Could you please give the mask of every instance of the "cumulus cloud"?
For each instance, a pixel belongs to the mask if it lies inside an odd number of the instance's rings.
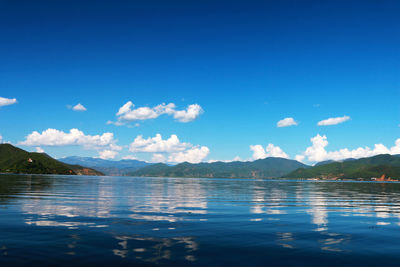
[[[161,134],[156,134],[156,137],[150,137],[146,139],[141,135],[137,136],[134,141],[130,145],[129,150],[132,152],[153,152],[151,153],[160,152],[175,152],[182,151],[191,146],[191,144],[187,143],[181,143],[176,135],[171,135],[169,139],[163,140]]]
[[[266,153],[264,149],[261,145],[250,145],[250,150],[254,151],[253,152],[253,158],[254,160],[266,158],[267,157]]]
[[[15,104],[17,103],[17,99],[16,98],[10,99],[2,97],[0,97],[0,107],[10,105]]]
[[[344,122],[350,120],[350,117],[345,115],[346,116],[340,117],[330,118],[320,121],[319,121],[317,125],[320,126],[336,125]]]
[[[189,105],[186,110],[176,110],[176,104],[172,103],[167,104],[163,103],[154,107],[139,107],[135,108],[135,105],[131,102],[133,101],[129,101],[120,108],[116,114],[117,118],[117,122],[110,122],[113,124],[122,124],[133,121],[153,119],[157,118],[161,115],[166,114],[174,117],[177,121],[186,123],[194,120],[204,112],[200,105],[196,104]]]
[[[285,127],[298,125],[298,124],[293,118],[289,117],[287,118],[285,118],[277,122],[277,127]]]
[[[131,101],[129,101],[121,107],[120,108],[118,112],[117,111],[116,115],[119,116],[123,114],[128,113],[134,105]]]
[[[166,162],[166,157],[162,154],[156,153],[152,155],[152,162],[155,163]]]
[[[137,157],[133,155],[128,155],[121,158],[124,160],[137,160]]]
[[[304,162],[305,158],[305,156],[303,155],[296,155],[295,158],[295,160],[300,162]]]
[[[36,152],[39,153],[45,153],[45,151],[40,147],[36,147]]]
[[[253,156],[252,156],[254,160],[261,159],[263,159],[267,157],[272,157],[289,158],[289,156],[278,146],[276,146],[272,144],[268,144],[265,150],[261,145],[251,145],[249,149],[253,151]]]
[[[181,142],[177,136],[173,134],[167,139],[162,138],[161,134],[157,134],[153,137],[145,138],[141,135],[137,136],[131,144],[130,143],[129,149],[131,152],[135,152],[154,153],[152,159],[153,162],[169,162],[178,163],[188,161],[186,162],[196,163],[201,162],[209,153],[208,147],[204,146],[193,146],[191,143]]]
[[[312,144],[312,146],[308,147],[303,154],[304,155],[299,155],[295,157],[298,159],[303,159],[303,161],[306,157],[308,160],[313,162],[318,161],[323,161],[328,159],[327,156],[328,152],[324,149],[328,144],[327,138],[325,135],[321,137],[318,133],[318,135],[310,139]]]
[[[361,147],[351,150],[347,148],[342,149],[335,151],[327,151],[325,148],[327,147],[328,143],[327,137],[324,135],[322,136],[318,134],[314,137],[310,139],[312,144],[312,145],[305,150],[302,154],[296,156],[296,160],[302,161],[307,160],[311,162],[318,162],[328,160],[333,160],[338,161],[343,160],[349,158],[357,158],[369,157],[381,154],[400,154],[400,138],[395,141],[395,146],[388,148],[382,144],[375,144],[373,148],[367,147]]]
[[[104,151],[99,151],[99,158],[104,159],[114,159],[118,154],[118,152],[113,150],[102,150]]]
[[[268,144],[268,146],[266,148],[267,156],[272,157],[289,158],[289,156],[278,146],[276,146],[272,144]]]
[[[40,133],[35,131],[28,135],[25,140],[19,143],[20,145],[33,146],[82,146],[87,149],[108,149],[117,151],[123,148],[117,145],[114,137],[113,133],[104,133],[101,135],[86,135],[81,131],[77,129],[72,129],[68,132],[61,131],[56,129],[50,128]]]
[[[78,111],[84,111],[88,110],[81,104],[79,103],[71,108],[73,109],[71,110]]]
[[[201,146],[203,147],[193,147],[185,151],[174,153],[173,153],[168,157],[168,161],[170,162],[174,162],[179,163],[183,162],[198,163],[208,156],[209,152],[209,148],[205,146]]]
[[[3,138],[0,134],[0,144],[3,143]]]
[[[191,106],[190,104],[186,110],[179,110],[174,112],[174,118],[181,122],[189,122],[195,120],[198,116],[204,112],[200,105],[196,104],[192,104]]]

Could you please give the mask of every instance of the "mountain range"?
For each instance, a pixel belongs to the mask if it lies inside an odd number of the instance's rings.
[[[296,161],[283,158],[270,157],[253,161],[246,161],[199,163],[195,164],[186,162],[171,166],[163,163],[154,164],[136,160],[124,160],[116,161],[85,157],[68,157],[57,160],[44,153],[29,152],[8,144],[0,144],[0,173],[59,174],[82,175],[119,175],[149,177],[198,177],[221,178],[308,178],[331,179],[354,179],[389,178],[400,179],[400,155],[390,155],[386,154],[360,159],[347,159],[339,162],[330,160],[318,163],[312,167]]]
[[[399,179],[400,177],[400,156],[398,155],[381,154],[373,157],[357,159],[350,159],[340,162],[334,162],[316,165],[310,168],[300,168],[284,176],[287,178],[313,178],[336,179],[340,178],[355,179],[359,178],[366,179],[385,177],[389,177]]]
[[[212,177],[221,178],[276,178],[284,175],[299,168],[307,168],[308,166],[297,161],[283,158],[268,157],[268,158],[244,162],[239,161],[231,162],[225,162],[203,163],[193,164],[185,162],[172,166],[160,163],[144,167],[136,171],[128,174],[134,176],[172,177]]]
[[[72,157],[67,157],[59,159],[58,160],[64,163],[69,164],[85,166],[96,170],[110,176],[123,176],[133,172],[143,167],[148,166],[153,164],[142,161],[136,160],[119,160],[121,161],[106,160],[98,158],[85,157],[71,156]]]

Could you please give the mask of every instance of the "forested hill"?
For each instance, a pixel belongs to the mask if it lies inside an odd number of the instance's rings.
[[[102,173],[89,168],[84,167],[77,165],[71,165],[60,162],[52,158],[48,155],[44,153],[27,152],[10,144],[0,144],[0,172],[5,173],[14,173],[37,174],[56,174],[79,175],[103,175]]]
[[[282,176],[291,172],[299,168],[306,168],[308,166],[294,160],[290,160],[282,158],[269,157],[268,158],[252,161],[243,162],[239,161],[231,162],[225,162],[203,163],[193,164],[185,162],[174,166],[170,166],[161,163],[147,166],[128,174],[134,176],[161,177],[204,177],[227,178],[273,178]]]
[[[400,159],[399,155],[393,155],[384,154],[366,158],[348,160],[341,162],[335,162],[316,166],[309,168],[300,168],[284,176],[288,178],[347,178],[352,179],[361,178],[366,179],[383,177],[400,179]]]

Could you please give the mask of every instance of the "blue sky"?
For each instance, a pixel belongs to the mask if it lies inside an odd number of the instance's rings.
[[[113,151],[103,157],[118,159],[128,156],[151,161],[153,157],[162,161],[187,159],[191,161],[230,160],[238,155],[242,160],[272,156],[287,156],[308,162],[348,156],[366,156],[386,150],[374,148],[375,144],[383,144],[391,154],[396,152],[395,142],[400,136],[400,15],[400,1],[60,1],[0,1],[0,98],[16,99],[18,103],[0,106],[0,132],[3,142],[10,142],[33,152],[39,147],[55,158],[73,155],[99,156],[102,151]],[[119,127],[106,121],[118,121],[116,113],[129,100],[135,105],[131,110],[142,107],[152,108],[163,103],[174,103],[175,110],[152,119],[123,121]],[[185,111],[192,104],[200,105],[202,111],[187,123],[174,117],[177,111]],[[318,121],[346,116],[351,119],[335,125],[317,126]],[[113,138],[105,143],[96,143],[94,136],[112,132]],[[293,118],[297,125],[277,128],[277,122],[285,118]],[[49,132],[33,140],[26,137],[36,130],[40,134],[48,129],[55,129],[60,132]],[[129,150],[130,145],[140,134],[147,143]],[[71,129],[79,129],[86,137],[68,135]],[[260,145],[264,151],[255,155],[250,146]],[[87,111],[75,111],[71,108],[80,102]],[[169,139],[171,135],[177,135],[179,142]],[[151,139],[161,133],[162,141]],[[266,151],[267,144],[273,144],[270,151]],[[316,137],[313,148],[310,139]],[[347,148],[350,153],[337,151]],[[355,152],[360,146],[365,150]]]

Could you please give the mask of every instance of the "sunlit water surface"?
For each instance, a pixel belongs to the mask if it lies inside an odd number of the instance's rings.
[[[338,182],[292,181],[231,179],[150,178],[116,177],[32,176],[0,175],[0,266],[28,264],[40,265],[174,265],[207,265],[212,266],[267,265],[325,266],[330,265],[386,266],[399,264],[400,256],[400,183]]]

